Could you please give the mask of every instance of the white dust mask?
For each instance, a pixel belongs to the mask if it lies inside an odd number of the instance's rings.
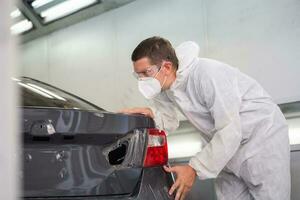
[[[138,86],[139,90],[145,98],[150,99],[151,99],[157,96],[161,91],[162,87],[157,79],[153,77],[142,77],[144,78],[140,78],[138,82]]]

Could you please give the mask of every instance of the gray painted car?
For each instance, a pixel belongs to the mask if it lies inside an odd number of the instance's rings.
[[[167,143],[164,131],[157,130],[152,119],[139,115],[127,115],[108,112],[74,95],[52,86],[30,78],[15,79],[22,95],[22,103],[23,143],[23,195],[25,199],[73,199],[100,199],[133,199],[150,200],[175,199],[168,195],[168,191],[174,180],[161,167],[167,163],[168,157]]]

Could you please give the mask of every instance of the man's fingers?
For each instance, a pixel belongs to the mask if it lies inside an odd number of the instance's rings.
[[[164,170],[167,172],[171,173],[172,172],[176,172],[176,168],[175,167],[171,167],[163,166]]]
[[[123,109],[116,112],[120,113],[128,113],[132,110],[130,109]]]
[[[190,166],[186,165],[187,166],[178,166],[170,167],[164,166],[164,170],[169,173],[172,172],[176,173],[177,177],[176,181],[171,188],[169,192],[170,195],[172,195],[175,190],[177,190],[176,193],[175,200],[183,200],[186,196],[189,191],[190,191],[195,179],[196,173]]]
[[[147,112],[143,112],[145,111],[139,113],[142,114],[148,117],[150,117],[150,114]]]
[[[129,109],[123,109],[117,112],[122,113],[131,114],[144,112],[140,109],[136,108],[133,108]]]
[[[163,167],[165,171],[170,173],[171,171],[172,173],[171,168],[172,167],[163,166]]]
[[[171,196],[178,187],[179,187],[180,183],[181,182],[177,179],[176,181],[172,186],[169,191],[169,193]]]
[[[185,187],[181,195],[180,200],[184,200],[186,196],[189,191],[189,189]]]
[[[184,190],[184,185],[182,182],[181,184],[176,192],[175,200],[180,200],[183,192]]]
[[[146,107],[138,107],[134,108],[124,109],[118,111],[118,113],[129,114],[142,114],[148,117],[154,118],[154,117],[153,113],[151,109]]]

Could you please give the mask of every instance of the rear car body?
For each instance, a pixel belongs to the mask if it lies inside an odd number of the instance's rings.
[[[15,79],[22,93],[23,135],[23,195],[25,199],[157,199],[174,199],[167,194],[173,180],[162,168],[162,165],[166,164],[168,159],[167,143],[165,133],[156,129],[152,119],[139,115],[127,115],[110,113],[80,98],[42,82],[28,78]]]

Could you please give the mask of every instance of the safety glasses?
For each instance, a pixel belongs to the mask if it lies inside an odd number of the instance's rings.
[[[156,75],[159,71],[161,67],[155,66],[157,65],[153,65],[149,67],[145,70],[141,72],[133,72],[133,76],[138,80],[139,78],[148,77],[152,77]]]

